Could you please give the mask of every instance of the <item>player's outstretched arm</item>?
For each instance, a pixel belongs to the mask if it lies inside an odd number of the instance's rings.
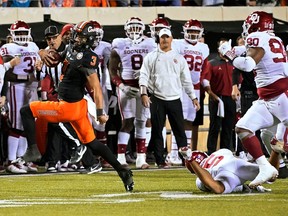
[[[213,192],[217,194],[222,194],[225,190],[225,188],[221,181],[215,181],[209,172],[205,169],[200,166],[196,161],[193,161],[188,164],[192,167],[192,168],[197,176],[205,186],[206,187]]]

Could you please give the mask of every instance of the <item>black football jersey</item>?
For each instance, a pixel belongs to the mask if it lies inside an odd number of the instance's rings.
[[[97,54],[92,51],[87,49],[82,52],[73,52],[72,47],[68,45],[66,52],[66,56],[63,65],[62,72],[64,76],[59,84],[58,92],[59,98],[64,100],[68,102],[75,102],[79,101],[83,98],[87,81],[86,77],[93,73],[97,73],[96,69],[97,70],[99,62]]]

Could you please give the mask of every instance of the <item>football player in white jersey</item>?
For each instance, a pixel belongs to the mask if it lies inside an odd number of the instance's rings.
[[[204,29],[200,21],[193,19],[189,19],[183,26],[184,35],[184,39],[174,39],[172,44],[172,48],[177,51],[182,55],[183,55],[187,62],[189,67],[191,79],[193,84],[196,95],[200,102],[200,84],[205,88],[207,85],[208,80],[203,80],[203,73],[205,73],[205,68],[207,64],[208,58],[210,51],[208,45],[199,41],[203,34]],[[192,136],[194,136],[192,133],[193,129],[198,126],[193,126],[193,122],[196,116],[196,110],[187,94],[183,91],[182,98],[183,113],[185,121],[185,131],[187,138],[187,142],[191,149],[196,150],[197,146],[190,145],[192,140]],[[178,161],[181,165],[182,161],[178,155],[178,149],[175,138],[176,137],[172,136],[172,146],[170,158],[171,162]]]
[[[149,110],[143,107],[139,90],[138,78],[140,70],[144,57],[150,52],[156,48],[156,44],[154,40],[145,36],[144,35],[145,26],[141,19],[137,17],[132,17],[126,21],[124,29],[128,38],[117,38],[112,41],[112,50],[109,63],[109,70],[112,82],[118,87],[118,102],[122,120],[122,126],[118,135],[118,161],[122,164],[127,164],[125,154],[128,142],[130,137],[130,133],[135,125],[135,138],[137,149],[136,168],[145,169],[150,167],[146,162],[146,155],[145,136],[146,132],[145,125],[148,116]]]
[[[246,38],[245,43],[247,49],[247,53],[246,57],[236,57],[233,51],[225,49],[224,44],[221,52],[230,59],[235,67],[243,71],[249,72],[254,69],[255,73],[255,79],[259,100],[255,101],[252,106],[243,117],[237,122],[235,130],[243,145],[252,156],[256,159],[256,163],[259,164],[259,168],[260,172],[250,184],[250,186],[256,186],[272,178],[276,178],[278,174],[277,170],[269,164],[261,149],[260,143],[254,133],[257,130],[275,125],[281,122],[288,128],[288,100],[287,96],[288,84],[288,69],[287,58],[284,45],[282,40],[274,34],[274,23],[273,16],[263,11],[255,11],[247,17],[243,24],[243,36]]]
[[[216,151],[209,156],[203,152],[199,151],[192,151],[187,147],[183,147],[178,151],[182,154],[186,161],[186,166],[190,172],[197,174],[196,184],[197,188],[203,191],[208,192],[212,192],[218,194],[225,194],[235,192],[251,192],[253,188],[248,187],[248,186],[244,184],[248,181],[252,181],[259,173],[259,165],[242,159],[236,158],[230,150],[226,149],[221,149]],[[270,159],[270,163],[278,169],[278,153],[272,151]],[[256,188],[257,191],[262,192],[270,191],[271,190],[258,185]]]
[[[35,64],[37,59],[39,59],[38,53],[39,49],[37,45],[33,42],[31,42],[31,30],[27,23],[19,20],[12,24],[9,30],[12,37],[13,43],[7,43],[1,47],[1,55],[3,58],[4,62],[10,61],[14,56],[19,56],[21,60],[21,63],[15,66],[6,72],[6,77],[10,84],[9,91],[7,97],[10,107],[9,114],[9,118],[11,122],[11,127],[8,138],[8,158],[9,164],[7,168],[8,171],[14,173],[25,173],[28,171],[37,171],[37,168],[29,165],[27,166],[22,165],[25,163],[21,158],[27,150],[27,142],[23,131],[22,120],[20,114],[20,108],[24,105],[32,101],[38,100],[37,90],[38,84],[35,74]]]

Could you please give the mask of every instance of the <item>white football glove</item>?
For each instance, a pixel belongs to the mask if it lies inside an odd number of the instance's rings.
[[[133,74],[133,76],[135,79],[139,79],[140,75],[140,70],[135,70]]]
[[[126,94],[126,96],[130,98],[134,98],[138,96],[139,92],[139,89],[134,87],[124,85],[122,82],[119,86],[119,89]]]
[[[231,42],[232,42],[231,39],[227,42],[227,41],[220,45],[218,49],[218,50],[220,53],[221,54],[227,58],[231,61],[232,61],[237,57],[235,53],[232,49]]]
[[[117,104],[118,100],[117,102],[117,97],[115,95],[111,95],[108,102],[109,106],[109,108],[115,108]]]
[[[225,56],[227,52],[232,50],[231,42],[232,44],[231,38],[230,40],[223,43],[219,46],[218,51],[224,56]]]

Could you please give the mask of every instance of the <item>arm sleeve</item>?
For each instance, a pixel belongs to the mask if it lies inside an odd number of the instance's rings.
[[[239,69],[235,68],[233,69],[232,78],[232,85],[238,85],[239,83],[240,76],[241,72]]]

